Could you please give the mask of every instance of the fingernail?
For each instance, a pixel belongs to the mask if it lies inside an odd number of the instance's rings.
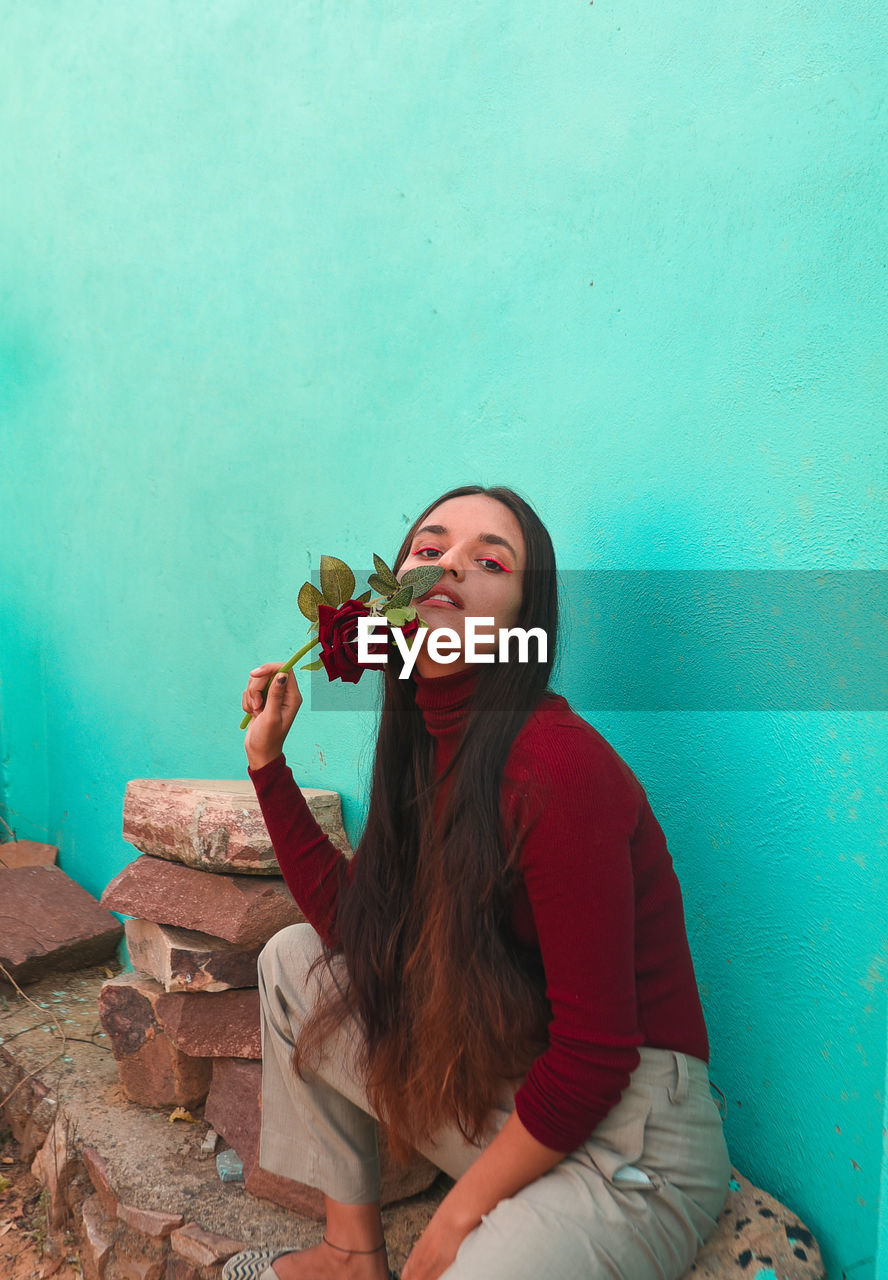
[[[276,681],[278,685],[282,686],[287,683],[287,677],[286,673],[281,672],[276,677]]]

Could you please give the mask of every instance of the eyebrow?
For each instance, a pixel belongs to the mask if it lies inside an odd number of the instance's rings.
[[[507,540],[496,534],[482,533],[477,536],[477,541],[489,545],[506,547],[517,561],[518,557],[516,551]],[[414,533],[414,540],[422,534],[427,533],[446,535],[449,531],[442,525],[425,525]]]

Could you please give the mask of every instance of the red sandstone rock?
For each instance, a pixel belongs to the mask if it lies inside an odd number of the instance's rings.
[[[66,1196],[68,1184],[76,1170],[77,1158],[70,1139],[67,1119],[62,1112],[58,1112],[46,1140],[34,1160],[31,1171],[34,1176],[48,1191],[50,1225],[55,1228],[62,1226],[66,1219],[68,1210]]]
[[[107,1165],[95,1147],[85,1146],[81,1150],[81,1159],[92,1184],[106,1214],[112,1219],[116,1219],[119,1202],[111,1184]]]
[[[247,780],[139,779],[128,782],[124,801],[123,836],[141,852],[208,871],[279,875],[278,866],[251,781]],[[351,850],[342,824],[340,796],[334,791],[302,788],[314,818],[336,846],[351,856]]]
[[[156,1280],[165,1280],[167,1273],[166,1261],[152,1260],[145,1258],[130,1258],[115,1252],[114,1268],[115,1272],[115,1280]]]
[[[100,961],[113,954],[123,933],[121,924],[89,894],[55,866],[27,866],[14,869],[0,869],[0,961],[17,983],[29,982],[47,972],[58,969],[73,969]]]
[[[84,1280],[104,1280],[107,1265],[112,1253],[113,1245],[112,1231],[103,1211],[102,1201],[98,1194],[94,1194],[84,1201],[81,1212],[82,1229],[80,1235],[80,1248],[79,1253],[83,1269]]]
[[[244,947],[261,945],[281,928],[304,919],[281,878],[214,875],[145,855],[129,865],[112,880],[102,895],[102,904],[123,914],[139,917],[160,924],[173,925],[210,934]]]
[[[154,1107],[195,1105],[205,1098],[210,1083],[211,1063],[209,1059],[190,1056],[178,1049],[164,1033],[163,1026],[155,1011],[158,999],[165,995],[159,984],[135,974],[122,974],[104,984],[99,995],[99,1016],[117,1063],[121,1087],[128,1098],[143,1105]]]
[[[184,1216],[144,1209],[124,1204],[118,1204],[117,1217],[126,1225],[136,1231],[153,1238],[165,1238],[184,1223]]]
[[[257,959],[262,946],[238,947],[221,938],[198,932],[154,923],[143,919],[129,919],[125,925],[127,949],[134,968],[156,980],[169,992],[218,992],[232,988],[247,988],[257,986]]]
[[[315,1188],[278,1176],[260,1168],[258,1164],[259,1135],[261,1120],[261,1063],[234,1059],[215,1059],[212,1083],[205,1110],[206,1120],[239,1155],[244,1165],[245,1187],[249,1193],[274,1202],[304,1217],[319,1219],[324,1215],[323,1194]],[[384,1129],[381,1125],[379,1137],[382,1183],[381,1202],[387,1204],[428,1189],[439,1170],[417,1153],[406,1167],[399,1165],[389,1156]]]
[[[171,1234],[171,1244],[174,1252],[199,1266],[211,1266],[225,1261],[236,1253],[247,1247],[244,1243],[231,1240],[218,1234],[204,1230],[194,1223],[190,1223]]]
[[[30,1164],[45,1141],[56,1117],[57,1105],[48,1088],[41,1080],[29,1073],[17,1062],[14,1053],[4,1046],[0,1046],[0,1098],[5,1100],[0,1114],[20,1146],[20,1157],[23,1163]]]
[[[206,1096],[211,1081],[211,1061],[207,1059],[193,1059],[177,1050],[163,1035],[148,1042],[135,1054],[118,1060],[118,1072],[121,1088],[130,1100],[149,1107],[181,1106],[186,1108],[200,1104]]]
[[[167,1275],[166,1280],[204,1280],[204,1274],[197,1266],[183,1258],[170,1255],[167,1264]]]
[[[12,869],[29,866],[48,866],[53,865],[57,862],[58,849],[54,845],[32,841],[12,841],[0,845],[0,868]]]
[[[168,1037],[177,1048],[193,1057],[261,1059],[259,993],[255,988],[211,993],[163,993],[156,1001],[156,1013]]]

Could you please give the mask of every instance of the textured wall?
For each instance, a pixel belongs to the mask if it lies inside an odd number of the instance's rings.
[[[119,834],[123,786],[130,776],[237,776],[242,770],[238,700],[246,669],[301,642],[295,592],[322,550],[359,562],[396,546],[406,521],[431,494],[466,479],[514,484],[539,505],[567,570],[884,569],[883,260],[875,250],[884,222],[884,9],[871,0],[830,8],[803,1],[536,6],[312,0],[150,0],[137,6],[91,0],[3,4],[0,277],[2,588],[0,616],[0,798],[20,834],[59,841],[63,867],[96,893],[130,856]],[[798,1209],[822,1240],[833,1277],[874,1274],[885,1055],[885,710],[736,708],[656,710],[655,680],[630,705],[602,708],[590,691],[596,661],[646,662],[649,620],[633,598],[593,634],[577,598],[560,675],[566,692],[613,740],[645,782],[675,851],[713,1039],[713,1076],[727,1097],[731,1151],[744,1172]],[[367,712],[314,712],[299,720],[290,755],[304,783],[342,788],[352,828],[359,821],[373,721]],[[686,654],[706,680],[707,654],[690,634]],[[796,656],[816,683],[817,645]]]

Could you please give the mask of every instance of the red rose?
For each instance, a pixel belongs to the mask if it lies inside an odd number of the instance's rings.
[[[337,608],[324,604],[318,605],[319,636],[321,647],[320,657],[330,681],[338,679],[348,683],[358,683],[365,668],[358,662],[357,645],[357,634],[358,620],[369,615],[369,611],[361,601],[349,600]]]

